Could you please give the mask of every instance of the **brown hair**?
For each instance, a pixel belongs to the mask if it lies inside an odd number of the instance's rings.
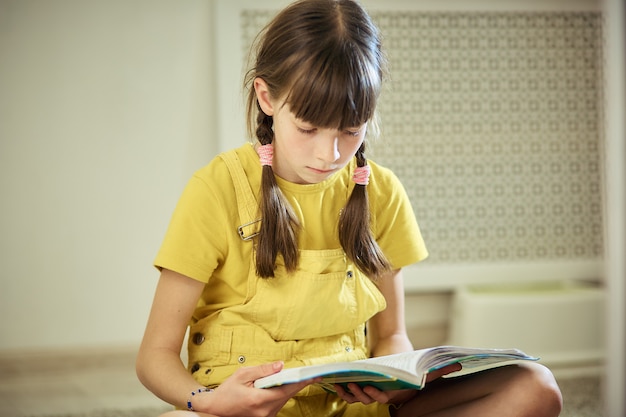
[[[283,99],[296,117],[319,127],[343,129],[369,123],[372,131],[377,131],[375,110],[387,64],[382,53],[379,32],[369,16],[357,2],[352,0],[302,0],[292,4],[278,14],[260,34],[255,44],[255,62],[246,75],[245,84],[249,91],[247,100],[248,132],[264,145],[273,142],[273,118],[262,112],[253,87],[254,80],[258,77],[266,82],[271,97]],[[276,182],[271,166],[263,166],[260,209],[262,219],[256,254],[257,274],[262,277],[274,277],[276,258],[281,253],[287,270],[291,272],[297,268],[298,261],[297,240],[298,221]],[[391,267],[371,234],[367,188],[356,184],[347,204],[342,211],[339,222],[339,240],[348,257],[373,280]],[[357,166],[367,165],[364,143],[356,153]]]

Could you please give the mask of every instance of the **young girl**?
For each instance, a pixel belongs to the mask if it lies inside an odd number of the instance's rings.
[[[268,389],[254,389],[253,381],[287,367],[357,359],[411,350],[404,323],[402,268],[425,258],[427,253],[405,191],[395,175],[365,158],[366,139],[376,132],[375,109],[386,68],[378,32],[367,13],[353,0],[304,0],[286,7],[263,32],[258,44],[255,64],[247,75],[249,127],[256,141],[220,155],[193,176],[181,197],[154,265],[162,271],[137,363],[138,378],[159,397],[182,410],[165,413],[169,416],[466,416],[558,416],[561,406],[560,392],[550,372],[538,364],[508,366],[464,377],[436,381],[424,391],[383,392],[350,384],[347,391],[338,386],[336,395],[327,392],[311,381]],[[189,325],[188,369],[180,361],[180,350]],[[457,369],[452,367],[431,378]]]

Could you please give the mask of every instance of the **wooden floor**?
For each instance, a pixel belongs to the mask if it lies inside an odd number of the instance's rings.
[[[74,414],[86,413],[101,409],[111,409],[128,410],[152,407],[162,407],[166,404],[159,400],[143,387],[137,379],[134,369],[135,349],[114,349],[109,351],[55,352],[50,353],[14,352],[0,354],[0,416],[15,417]]]

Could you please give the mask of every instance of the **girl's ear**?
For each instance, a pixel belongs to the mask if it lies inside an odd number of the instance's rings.
[[[268,87],[266,83],[263,79],[257,77],[254,81],[254,87],[257,99],[262,111],[268,116],[273,116],[274,112],[272,100],[269,91]]]

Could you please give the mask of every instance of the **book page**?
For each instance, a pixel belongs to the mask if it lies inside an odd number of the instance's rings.
[[[428,348],[419,350],[406,352],[384,356],[370,358],[356,362],[367,362],[373,364],[378,364],[403,370],[417,375],[421,373],[417,371],[420,367],[419,365],[427,354],[433,350],[433,348]]]
[[[451,346],[441,346],[439,347],[431,348],[385,356],[378,357],[362,360],[366,362],[379,364],[396,368],[419,375],[455,363],[461,362],[464,368],[482,367],[490,364],[521,359],[530,360],[538,359],[531,357],[516,349],[492,349],[470,348]]]

